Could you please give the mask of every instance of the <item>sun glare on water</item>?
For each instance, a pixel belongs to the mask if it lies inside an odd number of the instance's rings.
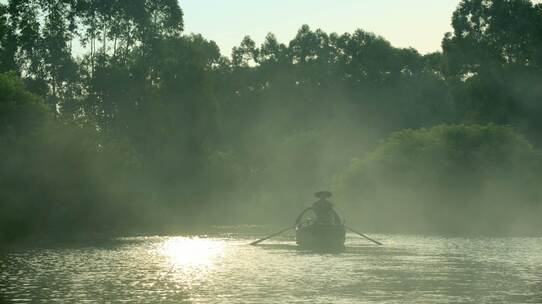
[[[160,254],[166,257],[173,266],[180,269],[209,268],[213,266],[216,259],[223,255],[224,251],[224,242],[220,241],[195,237],[173,237],[166,240],[161,246],[159,250]]]

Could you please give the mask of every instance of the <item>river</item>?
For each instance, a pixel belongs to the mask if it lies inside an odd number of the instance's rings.
[[[470,238],[402,235],[370,235],[384,243],[382,247],[372,244],[354,234],[347,234],[347,247],[344,252],[325,254],[298,250],[290,234],[268,241],[259,246],[248,246],[248,242],[266,233],[232,227],[215,230],[213,233],[187,236],[157,236],[117,238],[107,242],[66,246],[45,246],[14,250],[0,254],[0,296],[9,303],[118,303],[122,302],[143,303],[542,303],[542,238]]]

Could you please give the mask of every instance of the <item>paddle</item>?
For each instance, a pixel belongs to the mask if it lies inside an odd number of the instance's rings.
[[[259,243],[264,241],[273,237],[281,234],[285,232],[294,228],[295,227],[289,227],[287,228],[282,230],[278,232],[272,234],[268,236],[257,240],[249,244],[251,245],[255,245],[259,244]]]
[[[375,240],[370,238],[367,236],[359,232],[358,232],[351,228],[347,226],[344,227],[346,228],[352,232],[353,232],[373,242],[379,245],[384,245],[378,241]]]

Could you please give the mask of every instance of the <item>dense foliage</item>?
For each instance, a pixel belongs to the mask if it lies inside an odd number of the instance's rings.
[[[361,159],[354,160],[346,170],[336,176],[335,185],[343,200],[353,205],[365,217],[365,222],[369,222],[381,229],[397,229],[402,226],[407,229],[418,230],[430,227],[435,231],[459,232],[474,231],[489,233],[496,232],[502,233],[534,227],[538,220],[524,211],[540,211],[542,207],[539,202],[542,197],[542,192],[537,185],[542,179],[542,154],[534,149],[526,140],[509,127],[493,125],[441,125],[429,129],[405,130],[393,133],[372,152]],[[387,220],[389,216],[395,219],[392,224]]]
[[[100,233],[112,231],[130,223],[121,215],[129,213],[131,206],[127,204],[127,200],[136,197],[135,189],[134,179],[129,177],[131,156],[122,147],[115,147],[98,139],[99,135],[91,129],[79,127],[70,122],[64,123],[54,118],[41,99],[25,91],[22,81],[12,74],[0,75],[0,120],[2,124],[0,128],[0,239],[10,240],[31,235],[43,236],[53,234],[69,236],[83,232]],[[138,219],[132,216],[131,220]]]
[[[1,81],[0,132],[2,167],[0,174],[0,209],[3,235],[25,235],[57,229],[89,230],[98,222],[112,230],[119,226],[142,227],[141,220],[147,220],[151,226],[198,222],[251,221],[299,210],[312,190],[330,185],[331,177],[348,165],[351,159],[366,154],[390,133],[409,128],[426,128],[443,124],[490,124],[512,126],[537,148],[541,142],[542,88],[542,5],[525,0],[462,0],[452,18],[454,31],[443,38],[443,52],[423,55],[412,49],[395,48],[382,37],[361,30],[344,34],[328,33],[303,26],[288,44],[281,43],[270,33],[260,47],[248,36],[232,52],[231,58],[222,56],[216,44],[199,35],[183,35],[183,13],[176,0],[91,1],[87,0],[12,0],[0,5],[0,63]],[[455,148],[472,149],[467,144]]]

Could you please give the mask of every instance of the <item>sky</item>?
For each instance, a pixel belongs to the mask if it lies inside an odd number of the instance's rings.
[[[308,24],[313,30],[320,28],[328,33],[332,32],[343,33],[362,29],[384,37],[397,47],[413,47],[423,54],[441,50],[441,42],[445,33],[451,31],[451,16],[460,1],[456,0],[276,0],[269,1],[254,0],[180,0],[180,5],[184,12],[185,33],[201,33],[205,38],[216,41],[223,55],[230,55],[232,47],[239,45],[244,35],[249,35],[258,45],[262,43],[267,33],[271,32],[275,34],[280,42],[286,43],[293,39],[298,29],[304,24]]]

